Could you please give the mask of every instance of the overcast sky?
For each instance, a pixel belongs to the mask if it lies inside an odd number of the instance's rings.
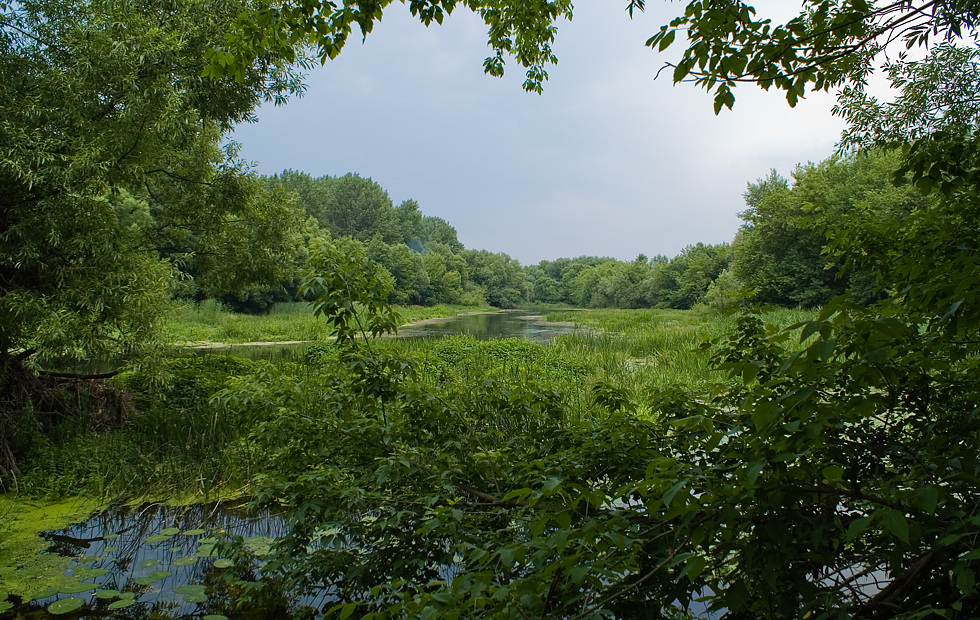
[[[388,191],[395,204],[411,197],[419,202],[422,212],[449,220],[466,247],[506,253],[525,264],[561,257],[596,255],[632,260],[639,254],[675,256],[687,244],[730,242],[739,225],[746,183],[765,176],[771,167],[788,176],[797,163],[822,160],[831,154],[844,124],[830,114],[833,96],[814,92],[792,110],[779,92],[743,86],[736,90],[736,109],[714,116],[711,95],[689,84],[672,86],[668,70],[656,81],[653,77],[667,58],[644,47],[645,40],[686,5],[650,1],[647,12],[629,19],[620,0],[577,5],[573,22],[561,22],[554,49],[559,59],[541,96],[522,91],[523,71],[512,61],[503,80],[484,75],[481,62],[489,54],[484,23],[462,8],[440,26],[424,27],[400,3],[393,3],[363,45],[355,36],[337,59],[307,75],[308,94],[281,107],[265,106],[258,111],[259,122],[238,128],[233,139],[242,143],[242,157],[256,163],[258,172],[273,174],[288,168],[320,176],[355,172],[373,179]],[[796,3],[782,1],[780,10],[792,10]]]

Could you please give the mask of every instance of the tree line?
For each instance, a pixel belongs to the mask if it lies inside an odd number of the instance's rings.
[[[874,230],[874,221],[900,218],[930,201],[907,180],[895,184],[893,175],[899,164],[897,154],[868,149],[799,166],[786,178],[774,170],[746,187],[743,223],[731,243],[689,245],[674,257],[638,255],[632,262],[596,256],[554,259],[523,266],[506,254],[464,248],[454,227],[442,218],[424,215],[416,201],[408,198],[396,206],[385,189],[371,178],[355,174],[314,177],[307,173],[289,170],[261,180],[269,193],[283,197],[294,214],[290,221],[304,231],[292,262],[295,273],[291,279],[236,288],[236,282],[199,273],[200,283],[181,292],[197,298],[215,297],[238,311],[262,312],[276,302],[294,300],[310,240],[318,236],[363,244],[368,258],[383,266],[392,279],[391,303],[407,305],[461,304],[512,307],[529,303],[561,304],[595,308],[660,308],[689,309],[697,306],[724,309],[753,304],[814,308],[847,293],[855,303],[869,304],[883,297],[872,271],[847,265],[829,249],[838,231],[860,227]],[[220,282],[224,285],[210,288],[208,282]]]

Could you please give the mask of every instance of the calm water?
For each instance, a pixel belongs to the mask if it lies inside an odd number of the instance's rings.
[[[80,598],[87,602],[85,607],[67,617],[108,618],[146,618],[160,613],[177,618],[200,618],[208,614],[225,614],[233,617],[233,594],[223,580],[224,567],[212,543],[225,536],[240,536],[257,557],[261,557],[272,540],[285,533],[284,521],[274,514],[248,514],[243,505],[224,503],[176,508],[155,504],[136,509],[111,510],[60,531],[41,534],[52,543],[46,552],[74,558],[65,574],[90,587],[82,592],[41,593],[41,597],[10,612],[14,616],[44,618],[65,617],[48,614],[46,608],[59,599]],[[103,590],[134,593],[135,597],[132,606],[116,610],[108,608],[118,597],[99,598],[94,593]],[[207,596],[201,601],[180,588],[193,584],[207,585]],[[273,617],[286,611],[286,601],[278,601],[270,612]],[[299,603],[317,605],[316,600],[303,600]],[[254,567],[251,571],[256,578],[259,574]]]
[[[410,338],[439,338],[452,335],[467,334],[479,340],[487,340],[501,338],[524,338],[543,343],[549,343],[558,335],[572,332],[579,329],[570,324],[545,322],[540,314],[519,310],[507,310],[503,312],[462,315],[441,319],[428,320],[416,325],[399,329],[397,337]]]

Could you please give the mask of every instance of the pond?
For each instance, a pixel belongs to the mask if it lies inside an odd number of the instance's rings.
[[[21,601],[11,612],[14,617],[47,618],[74,611],[88,618],[147,618],[154,617],[219,619],[228,615],[234,617],[234,601],[239,591],[224,578],[226,570],[246,579],[260,577],[258,568],[237,566],[230,560],[221,557],[214,543],[229,536],[241,537],[250,551],[258,558],[264,557],[272,540],[285,533],[285,521],[276,515],[248,513],[243,503],[196,504],[179,508],[154,504],[135,509],[111,509],[61,531],[41,534],[52,543],[45,552],[73,558],[65,575],[70,578],[62,587],[36,593],[33,601]],[[286,617],[303,605],[321,607],[326,601],[304,600],[294,603],[280,597],[271,601],[265,617]]]
[[[500,312],[467,314],[444,318],[424,320],[399,329],[397,337],[402,338],[437,338],[463,334],[470,335],[479,340],[487,340],[501,338],[523,338],[543,343],[550,343],[556,336],[583,329],[570,322],[557,323],[544,321],[542,315],[527,310],[505,310]]]

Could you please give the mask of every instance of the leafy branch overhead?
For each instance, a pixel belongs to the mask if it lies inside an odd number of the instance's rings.
[[[268,2],[261,0],[255,8],[241,15],[223,45],[209,50],[205,76],[232,76],[241,81],[253,59],[269,53],[294,61],[299,59],[296,49],[312,48],[321,64],[338,56],[356,26],[363,38],[370,33],[392,0],[345,1],[341,3],[317,0],[306,2]],[[506,55],[513,56],[526,71],[525,90],[541,93],[547,76],[546,66],[558,62],[550,47],[557,32],[556,20],[572,16],[572,2],[568,0],[521,2],[466,0],[408,0],[409,9],[424,25],[439,24],[461,4],[480,15],[489,26],[488,43],[494,53],[484,61],[484,71],[493,76],[503,76]]]
[[[755,8],[738,0],[696,1],[646,41],[647,46],[661,52],[677,44],[684,48],[680,59],[669,64],[674,82],[692,80],[715,94],[715,111],[734,105],[733,86],[744,81],[785,91],[789,105],[795,105],[808,89],[829,90],[845,84],[861,87],[878,58],[894,43],[908,48],[972,36],[980,11],[977,0],[933,0],[878,2],[867,0],[809,0],[798,15],[781,25],[757,13]],[[338,55],[356,26],[365,38],[391,1],[260,2],[257,7],[241,15],[223,45],[210,50],[206,75],[242,77],[251,60],[268,52],[295,60],[297,48],[311,47],[322,64]],[[424,25],[441,24],[460,4],[481,16],[488,28],[488,44],[493,54],[484,61],[485,72],[496,77],[503,74],[506,56],[512,56],[526,71],[525,90],[541,93],[547,75],[546,66],[558,62],[551,48],[556,36],[558,20],[573,18],[570,0],[519,2],[504,0],[408,0],[409,9]],[[644,0],[631,0],[625,8],[631,15],[646,8]]]

